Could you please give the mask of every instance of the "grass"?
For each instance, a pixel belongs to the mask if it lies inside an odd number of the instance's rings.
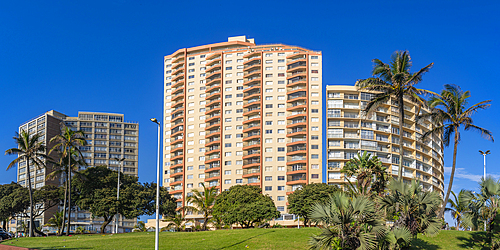
[[[300,229],[260,229],[228,230],[188,233],[176,233],[164,232],[160,233],[160,249],[276,249],[307,249],[308,237],[321,231],[316,228],[302,228]],[[1,244],[44,250],[49,249],[154,249],[154,232],[148,233],[132,233],[116,235],[77,235],[69,237],[23,238],[6,241]],[[490,249],[483,245],[486,235],[482,232],[442,231],[435,237],[428,237],[421,235],[413,241],[411,249],[418,250],[459,250],[463,249],[482,250]]]
[[[166,232],[160,232],[160,249],[271,249],[307,249],[307,244],[309,236],[320,231],[316,228],[286,229],[256,229],[234,230],[223,230],[189,233],[181,232],[176,233]],[[77,235],[69,237],[21,238],[2,242],[2,244],[32,248],[43,250],[52,249],[154,249],[154,232],[147,233],[133,233],[114,235]]]

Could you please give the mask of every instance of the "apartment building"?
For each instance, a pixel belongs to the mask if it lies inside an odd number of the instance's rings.
[[[223,192],[234,185],[254,185],[262,188],[263,193],[271,196],[280,212],[286,217],[287,194],[307,183],[320,183],[322,179],[322,56],[320,52],[282,44],[256,45],[253,39],[240,36],[230,38],[225,42],[180,49],[164,58],[165,75],[164,88],[164,141],[163,156],[164,168],[163,183],[177,200],[178,207],[186,205],[186,198],[192,195],[192,190],[200,188],[202,183]],[[188,212],[188,218],[203,218]]]
[[[80,147],[83,156],[87,166],[79,166],[80,170],[84,170],[87,167],[105,165],[114,170],[120,170],[126,174],[138,176],[138,122],[133,122],[125,121],[123,114],[92,112],[79,112],[77,117],[71,117],[53,110],[51,110],[23,124],[19,127],[19,131],[24,130],[29,131],[29,133],[38,133],[43,134],[41,138],[49,148],[54,144],[49,142],[54,136],[61,133],[61,127],[66,126],[74,130],[83,130],[88,145]],[[72,230],[79,226],[91,231],[98,229],[102,223],[102,218],[93,218],[90,212],[78,209],[71,213],[72,221]],[[33,188],[40,188],[46,185],[62,185],[63,178],[58,178],[54,180],[46,180],[46,175],[48,175],[51,168],[36,170],[30,166],[31,172]],[[118,222],[119,228],[119,232],[129,232],[136,225],[136,220],[128,220],[120,216]],[[19,184],[26,186],[26,162],[20,162],[18,166],[18,173],[17,178]],[[54,208],[35,220],[43,226],[58,208]],[[125,158],[122,165],[114,158],[120,159]],[[14,223],[20,225],[20,221]]]
[[[400,138],[399,127],[399,112],[396,100],[392,98],[367,115],[364,111],[367,103],[374,97],[374,93],[358,89],[354,86],[332,85],[326,87],[327,97],[327,159],[326,180],[328,184],[341,186],[348,181],[340,171],[345,163],[361,152],[366,151],[379,158],[392,176],[397,177],[399,166],[399,142]],[[403,178],[408,181],[412,179],[418,179],[425,190],[435,190],[442,194],[444,189],[444,174],[443,143],[439,136],[433,135],[422,141],[419,137],[434,126],[431,120],[425,119],[415,122],[415,117],[419,109],[417,105],[406,98],[404,102],[403,147],[404,152],[403,167]],[[419,112],[430,112],[423,108]]]

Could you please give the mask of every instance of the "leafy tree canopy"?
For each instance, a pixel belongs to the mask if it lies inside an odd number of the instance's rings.
[[[105,221],[101,227],[101,232],[105,232],[105,227],[110,223],[116,214],[120,214],[126,218],[131,219],[144,214],[152,214],[155,209],[154,205],[156,190],[156,185],[147,183],[143,185],[140,184],[137,177],[129,175],[120,175],[120,193],[119,200],[116,199],[117,191],[117,176],[118,172],[109,169],[105,166],[98,166],[89,168],[81,172],[83,178],[74,180],[74,186],[76,190],[76,204],[81,208],[89,211],[96,217],[102,217]],[[166,201],[161,208],[163,213],[172,213],[175,208],[171,203],[176,203],[163,188],[159,195],[167,198],[161,200]]]
[[[277,210],[274,203],[270,197],[261,193],[261,189],[255,186],[243,185],[238,185],[230,187],[230,189],[221,193],[216,199],[213,211],[214,216],[220,217],[226,225],[239,224],[244,228],[252,227],[256,223],[260,223],[277,217],[281,214]]]
[[[289,201],[288,209],[290,213],[298,215],[304,218],[304,222],[307,223],[309,220],[309,214],[313,205],[318,202],[324,203],[328,201],[330,195],[340,190],[335,186],[331,186],[324,183],[315,183],[311,184],[305,185],[301,188],[288,195],[288,203]]]

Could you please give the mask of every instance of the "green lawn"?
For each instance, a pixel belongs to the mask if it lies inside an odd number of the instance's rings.
[[[306,249],[309,236],[320,231],[316,228],[304,228],[300,229],[257,229],[235,230],[222,230],[205,232],[185,233],[176,233],[164,232],[160,233],[160,249],[167,249],[280,249]],[[5,244],[43,250],[48,249],[154,249],[154,232],[147,233],[132,233],[116,235],[77,235],[70,237],[24,238],[1,242]],[[438,236],[430,238],[421,235],[412,243],[412,249],[438,250],[469,249],[482,250],[482,242],[484,242],[484,234],[480,232],[442,231]]]

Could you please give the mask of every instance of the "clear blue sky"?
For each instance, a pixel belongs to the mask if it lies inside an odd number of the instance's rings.
[[[423,1],[338,1],[311,2],[297,1],[261,1],[245,2],[231,1],[224,3],[217,1],[57,1],[50,2],[30,1],[0,1],[0,103],[3,110],[0,114],[0,151],[16,146],[12,138],[19,124],[46,111],[53,109],[74,116],[79,111],[123,112],[127,120],[140,122],[139,177],[142,182],[155,181],[156,153],[156,126],[148,120],[152,117],[162,117],[163,57],[180,48],[225,41],[228,36],[245,35],[256,39],[257,44],[282,43],[323,51],[323,84],[354,84],[356,79],[369,77],[372,66],[371,59],[378,58],[387,62],[392,51],[408,49],[414,61],[414,71],[434,61],[435,66],[425,77],[420,87],[439,92],[444,84],[452,83],[472,92],[471,103],[493,99],[493,107],[473,117],[477,125],[490,129],[499,141],[500,88],[497,82],[500,65],[500,23],[498,16],[500,5],[497,1]],[[477,151],[490,149],[492,153],[488,158],[488,172],[500,178],[500,170],[497,163],[500,158],[500,144],[485,141],[476,133],[467,132],[463,134],[460,146],[454,190],[476,188],[478,178],[482,173],[482,157]],[[3,171],[14,157],[0,155],[0,184],[16,180],[16,170]],[[446,168],[451,166],[451,149],[445,149]]]

